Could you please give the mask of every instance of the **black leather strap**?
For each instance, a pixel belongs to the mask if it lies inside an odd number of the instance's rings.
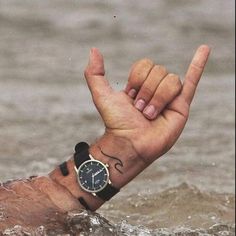
[[[85,207],[86,210],[90,210],[91,211],[90,207],[88,205],[84,199],[83,197],[79,197],[78,199],[81,205]]]
[[[76,144],[75,148],[75,152],[78,153],[84,150],[89,148],[89,145],[85,142],[81,142],[77,144]]]
[[[88,160],[90,160],[88,149],[89,145],[87,143],[81,142],[82,143],[78,143],[75,148],[74,158],[74,162],[77,169],[78,169],[81,164]]]
[[[87,150],[89,146],[88,144],[84,142],[82,142],[78,143],[75,147],[75,152],[77,155],[81,152]],[[63,176],[65,176],[69,175],[69,171],[67,166],[67,162],[63,162],[63,163],[59,165],[60,170]],[[77,158],[79,158],[78,156]]]
[[[106,201],[110,200],[113,196],[119,192],[120,190],[114,187],[110,184],[106,184],[108,185],[101,191],[96,193],[97,196]]]
[[[69,173],[68,167],[67,166],[67,162],[63,162],[63,163],[59,165],[60,170],[63,176],[67,176]]]

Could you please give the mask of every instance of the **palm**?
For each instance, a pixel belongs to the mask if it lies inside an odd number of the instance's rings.
[[[145,158],[149,159],[157,155],[159,156],[166,152],[176,141],[183,129],[188,115],[188,106],[185,101],[178,97],[153,121],[146,119],[141,112],[136,109],[133,105],[133,101],[129,98],[125,92],[114,92],[107,97],[101,102],[102,106],[99,107],[100,112],[105,124],[107,131],[117,136],[121,136],[130,140],[141,156],[145,152]]]

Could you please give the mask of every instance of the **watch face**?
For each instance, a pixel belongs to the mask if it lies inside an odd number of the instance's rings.
[[[102,162],[95,160],[88,160],[82,164],[78,170],[78,181],[81,187],[88,192],[90,192],[95,193],[100,191],[105,188],[108,183],[109,177],[109,173],[107,168]]]

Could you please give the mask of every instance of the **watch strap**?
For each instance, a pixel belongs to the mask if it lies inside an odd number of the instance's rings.
[[[89,148],[89,145],[85,142],[80,142],[76,144],[75,148],[75,152],[78,153],[84,150]]]
[[[67,166],[67,162],[63,162],[63,163],[59,165],[60,170],[63,176],[65,176],[69,175],[69,171]]]
[[[120,190],[116,188],[110,184],[108,183],[104,189],[99,192],[96,193],[97,196],[106,201],[110,200],[113,196],[117,194]]]
[[[79,143],[75,146],[74,161],[76,168],[78,169],[81,164],[88,160],[90,160],[88,148],[89,148],[89,145],[87,143],[83,142]]]
[[[90,207],[88,205],[84,199],[83,197],[79,197],[78,200],[82,206],[85,206],[83,207],[87,210],[90,210],[91,211]]]
[[[86,148],[87,150],[89,146],[88,144],[84,142],[79,142],[81,143],[76,144],[75,149],[75,154],[76,152],[78,156],[78,152],[79,153],[86,150]],[[69,175],[69,171],[67,166],[67,162],[63,162],[63,163],[59,165],[59,168],[63,176],[65,176]]]

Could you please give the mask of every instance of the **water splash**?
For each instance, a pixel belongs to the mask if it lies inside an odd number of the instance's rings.
[[[112,223],[97,213],[93,213],[86,211],[80,212],[69,212],[65,223],[67,227],[51,229],[47,229],[43,226],[38,227],[37,229],[30,233],[21,226],[17,225],[12,228],[7,229],[3,232],[0,235],[7,236],[23,236],[33,235],[37,236],[60,235],[68,235],[75,236],[73,235],[88,236],[173,236],[211,236],[215,235],[218,236],[222,236],[226,235],[231,236],[235,235],[235,224],[216,224],[212,226],[207,229],[203,229],[199,228],[195,229],[185,227],[167,228],[162,228],[150,229],[144,226],[140,225],[131,225],[125,219],[117,224]]]
[[[29,229],[22,225],[17,225],[0,232],[0,236],[5,235],[67,235],[96,236],[137,236],[153,236],[157,235],[170,236],[203,236],[214,235],[218,236],[229,235],[235,235],[235,226],[233,220],[234,217],[235,199],[234,195],[230,195],[213,193],[205,193],[193,186],[189,186],[184,183],[180,185],[166,190],[157,194],[137,194],[126,198],[126,202],[119,199],[114,199],[96,213],[85,211],[72,211],[66,214],[53,214],[38,228]],[[5,208],[0,205],[0,224],[4,218]]]

